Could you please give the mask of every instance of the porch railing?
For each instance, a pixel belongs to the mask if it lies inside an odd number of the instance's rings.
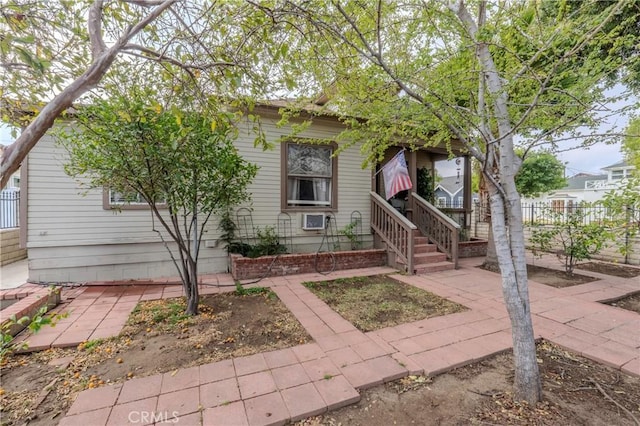
[[[447,255],[449,259],[453,262],[456,269],[458,268],[458,246],[460,229],[460,225],[440,211],[440,210],[414,192],[411,192],[414,208],[414,220],[422,234],[428,238],[432,243],[436,244],[439,250]]]
[[[418,228],[401,214],[379,195],[372,191],[371,193],[371,226],[381,239],[387,244],[387,248],[395,254],[398,261],[407,265],[407,271],[410,275],[414,273],[414,233]]]

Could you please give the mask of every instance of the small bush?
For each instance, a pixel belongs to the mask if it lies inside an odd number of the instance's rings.
[[[240,254],[243,256],[253,258],[270,255],[274,255],[287,253],[287,247],[280,244],[278,236],[273,226],[268,226],[261,230],[259,227],[256,231],[257,244],[253,245],[242,242],[232,242],[228,244],[228,249],[230,253]]]

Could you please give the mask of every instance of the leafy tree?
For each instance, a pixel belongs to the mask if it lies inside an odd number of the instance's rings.
[[[79,110],[75,119],[77,126],[60,133],[58,139],[68,152],[70,158],[64,170],[87,188],[106,188],[124,194],[138,193],[148,204],[154,219],[161,225],[160,229],[154,229],[162,239],[180,275],[187,298],[186,314],[195,315],[198,311],[198,261],[202,234],[212,214],[226,211],[229,206],[248,200],[247,187],[255,176],[257,168],[243,159],[232,144],[238,133],[228,114],[221,112],[216,115],[205,115],[192,108],[181,108],[152,101],[157,93],[145,91],[134,85],[125,95],[112,93],[108,100],[98,100]]]
[[[343,135],[342,144],[361,142],[370,164],[379,162],[389,146],[402,142],[417,147],[451,143],[454,139],[479,161],[491,202],[491,221],[497,256],[502,276],[502,288],[512,325],[515,360],[515,397],[534,403],[542,397],[529,304],[525,249],[520,198],[515,180],[522,162],[516,153],[516,142],[526,150],[544,144],[555,147],[560,136],[568,132],[571,137],[581,137],[585,145],[604,140],[593,133],[580,134],[581,125],[596,128],[601,117],[594,106],[605,103],[607,79],[612,73],[627,69],[631,56],[601,55],[605,46],[615,40],[614,46],[637,46],[637,31],[625,32],[621,30],[636,25],[639,10],[633,2],[610,2],[594,11],[589,2],[469,2],[444,0],[439,2],[337,2],[309,1],[302,3],[284,1],[268,11],[274,21],[303,35],[291,51],[301,75],[314,78],[316,87],[332,94],[331,108],[342,112],[349,128]]]
[[[281,63],[287,46],[272,29],[271,22],[258,7],[239,0],[230,0],[223,2],[166,0],[124,0],[114,1],[94,0],[64,0],[49,2],[26,0],[7,0],[0,3],[0,71],[2,75],[0,113],[2,120],[24,128],[15,142],[7,148],[0,162],[0,187],[4,186],[30,150],[53,124],[56,119],[79,98],[84,102],[87,95],[100,96],[103,80],[111,71],[125,76],[126,70],[147,62],[160,65],[164,85],[191,91],[191,96],[232,98],[237,102],[243,98],[249,106],[255,97],[265,98],[268,92],[281,90],[291,85],[285,68],[275,70],[273,64]]]
[[[564,176],[564,165],[552,154],[548,152],[534,152],[525,157],[520,170],[516,176],[515,180],[517,188],[521,195],[527,197],[535,197],[543,193],[564,187],[566,184],[566,180]]]
[[[435,188],[434,179],[432,178],[430,170],[426,167],[423,167],[417,170],[417,179],[416,190],[419,196],[432,203],[433,203],[434,199],[434,190]]]

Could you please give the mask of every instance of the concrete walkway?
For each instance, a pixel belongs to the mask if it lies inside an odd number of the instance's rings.
[[[28,259],[24,259],[19,261],[6,265],[0,267],[0,290],[16,288],[27,282],[28,276]]]
[[[499,275],[474,268],[482,259],[463,259],[460,269],[421,276],[392,275],[397,279],[467,306],[468,311],[363,333],[335,312],[303,286],[302,282],[395,272],[388,268],[342,271],[329,275],[309,274],[265,279],[260,284],[272,288],[314,339],[314,343],[183,369],[176,374],[168,373],[132,379],[122,384],[87,390],[80,393],[60,425],[86,425],[159,424],[179,419],[179,425],[277,425],[325,412],[359,401],[360,390],[411,374],[435,375],[512,348],[510,325],[503,302]],[[640,279],[626,279],[604,276],[604,280],[561,290],[530,281],[530,294],[536,337],[542,337],[571,351],[640,377],[640,314],[596,303],[640,290]],[[137,301],[181,295],[180,286],[101,287],[74,288],[75,296],[65,309],[74,309],[63,331],[34,343],[42,345],[66,346],[86,339],[116,335]],[[220,282],[232,281],[226,274],[206,278]],[[205,292],[219,291],[214,287],[202,287]],[[28,338],[32,345],[42,334]],[[550,258],[547,266],[558,267]]]

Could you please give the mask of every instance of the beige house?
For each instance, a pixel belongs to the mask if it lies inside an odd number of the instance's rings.
[[[252,194],[252,202],[244,207],[250,209],[254,227],[277,226],[278,217],[284,215],[290,219],[293,252],[313,252],[322,241],[324,230],[317,222],[318,217],[331,213],[339,230],[350,223],[354,211],[362,216],[362,239],[365,248],[375,245],[390,249],[390,263],[404,265],[414,273],[414,235],[418,235],[417,214],[424,211],[410,194],[407,201],[406,217],[401,215],[375,192],[381,193],[380,175],[362,167],[362,157],[358,146],[352,146],[334,156],[336,144],[304,144],[305,139],[334,140],[344,127],[335,116],[329,114],[309,116],[313,123],[294,142],[285,140],[291,128],[275,126],[280,118],[278,105],[264,105],[257,108],[267,140],[279,144],[275,149],[266,151],[254,146],[253,123],[247,121],[241,124],[236,146],[245,158],[259,166],[257,177],[249,189]],[[21,188],[23,198],[22,239],[29,252],[29,280],[40,282],[75,282],[151,278],[177,275],[165,248],[152,228],[151,212],[143,205],[122,206],[120,212],[111,208],[119,203],[117,195],[100,190],[84,191],[76,181],[63,172],[66,154],[49,136],[45,136],[30,153],[23,164]],[[228,271],[228,256],[220,238],[217,220],[212,220],[206,229],[200,254],[199,272],[203,274]],[[407,154],[411,179],[415,183],[417,167],[432,167],[435,159],[447,157],[444,149],[425,148]],[[470,198],[462,210],[470,218]],[[447,229],[455,229],[455,225],[443,219]],[[451,241],[438,243],[445,251]],[[397,150],[392,149],[386,157],[391,158]]]

